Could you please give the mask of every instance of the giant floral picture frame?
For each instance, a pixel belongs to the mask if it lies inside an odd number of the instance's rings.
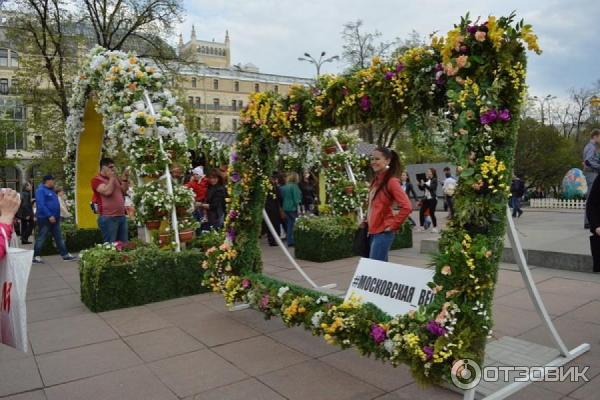
[[[491,306],[505,229],[505,214],[521,105],[525,94],[526,48],[539,54],[538,40],[531,27],[511,15],[507,17],[489,17],[484,21],[471,21],[467,15],[444,37],[433,37],[429,45],[410,49],[387,61],[376,57],[368,68],[340,76],[321,76],[312,87],[293,87],[286,98],[270,93],[256,93],[243,111],[235,150],[231,153],[228,190],[230,196],[224,244],[207,250],[207,260],[203,262],[206,280],[216,292],[222,293],[228,303],[244,302],[265,313],[266,317],[279,316],[288,326],[301,325],[342,348],[355,347],[362,352],[395,364],[409,364],[416,380],[422,383],[435,383],[450,378],[453,362],[467,358],[481,362],[492,326]],[[391,316],[355,298],[345,302],[339,298],[288,284],[262,275],[259,239],[265,194],[269,187],[279,141],[284,138],[300,145],[327,129],[378,120],[392,121],[407,118],[411,129],[417,134],[422,130],[424,114],[442,111],[450,122],[448,150],[458,166],[458,184],[455,196],[455,215],[441,235],[439,255],[435,257],[434,302],[406,315]]]

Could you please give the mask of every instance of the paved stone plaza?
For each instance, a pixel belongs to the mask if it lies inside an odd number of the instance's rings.
[[[46,265],[33,265],[28,296],[30,352],[25,355],[0,344],[0,398],[14,400],[88,400],[249,399],[461,399],[459,395],[442,388],[422,389],[415,384],[406,366],[393,368],[380,362],[362,357],[354,350],[341,351],[302,329],[286,329],[279,320],[265,321],[260,313],[252,310],[228,312],[220,296],[205,294],[137,307],[95,314],[87,310],[79,299],[79,279],[77,263],[65,263],[57,257],[46,257]],[[575,361],[573,365],[590,366],[588,383],[535,383],[510,399],[597,399],[600,388],[600,275],[536,267],[532,272],[545,303],[569,349],[583,342],[592,344],[592,350]],[[530,302],[519,273],[514,265],[502,264],[494,302],[495,338],[507,335],[551,346],[551,341]],[[339,288],[346,288],[353,274],[357,258],[322,263],[300,262],[318,284],[337,283]],[[284,258],[280,249],[264,246],[263,253],[265,273],[300,284],[301,277]],[[415,248],[395,251],[389,261],[427,268],[429,260],[418,252],[420,239],[430,234],[415,234]],[[518,223],[521,231],[544,230],[539,225],[540,215],[534,220],[532,213],[524,215]],[[570,233],[586,238],[585,230]],[[533,226],[527,227],[528,218]]]

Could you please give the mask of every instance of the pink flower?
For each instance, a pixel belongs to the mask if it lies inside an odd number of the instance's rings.
[[[458,68],[453,66],[451,63],[448,63],[444,65],[444,69],[445,73],[449,76],[453,76],[457,74],[458,72]]]
[[[242,288],[247,289],[251,286],[251,281],[248,279],[246,278],[242,280]]]
[[[123,242],[119,241],[115,241],[117,242],[114,242],[115,246],[115,250],[119,252],[123,250],[123,244],[124,246]]]
[[[460,68],[464,68],[467,64],[468,60],[468,56],[464,55],[462,55],[456,58],[457,67]]]
[[[261,299],[259,306],[262,309],[267,309],[269,305],[270,298],[268,294],[265,294]]]
[[[475,34],[475,39],[480,42],[482,42],[486,40],[487,33],[482,31],[477,31]]]

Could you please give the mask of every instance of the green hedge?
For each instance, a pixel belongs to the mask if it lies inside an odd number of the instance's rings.
[[[73,224],[68,224],[66,223],[61,225],[62,236],[68,251],[74,253],[82,250],[91,248],[103,242],[102,235],[98,228],[83,229],[79,229]],[[54,241],[50,235],[48,235],[42,248],[41,255],[43,256],[54,255],[58,254]],[[128,221],[128,231],[130,240],[137,237],[137,227],[132,221]]]
[[[325,262],[354,256],[353,247],[353,242],[356,230],[356,224],[354,218],[338,216],[323,216],[319,217],[302,217],[298,219],[294,230],[295,252],[296,258],[306,260],[318,262]],[[396,236],[392,245],[392,249],[408,248],[412,248],[412,230],[409,223],[405,223],[400,231]]]
[[[81,300],[91,311],[98,312],[139,305],[207,292],[208,288],[202,286],[203,271],[201,264],[205,257],[202,251],[197,249],[177,253],[169,251],[162,251],[151,245],[145,245],[134,250],[118,252],[108,246],[99,246],[83,253],[80,261]]]

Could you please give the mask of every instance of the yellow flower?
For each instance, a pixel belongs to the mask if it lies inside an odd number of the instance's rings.
[[[490,40],[493,44],[494,48],[497,50],[500,48],[503,34],[503,29],[497,25],[496,17],[490,16],[488,19],[488,31],[487,35]]]
[[[529,50],[533,51],[537,54],[541,54],[543,52],[539,46],[537,41],[539,37],[533,33],[531,25],[525,25],[522,29],[520,35],[523,40],[527,43]]]

